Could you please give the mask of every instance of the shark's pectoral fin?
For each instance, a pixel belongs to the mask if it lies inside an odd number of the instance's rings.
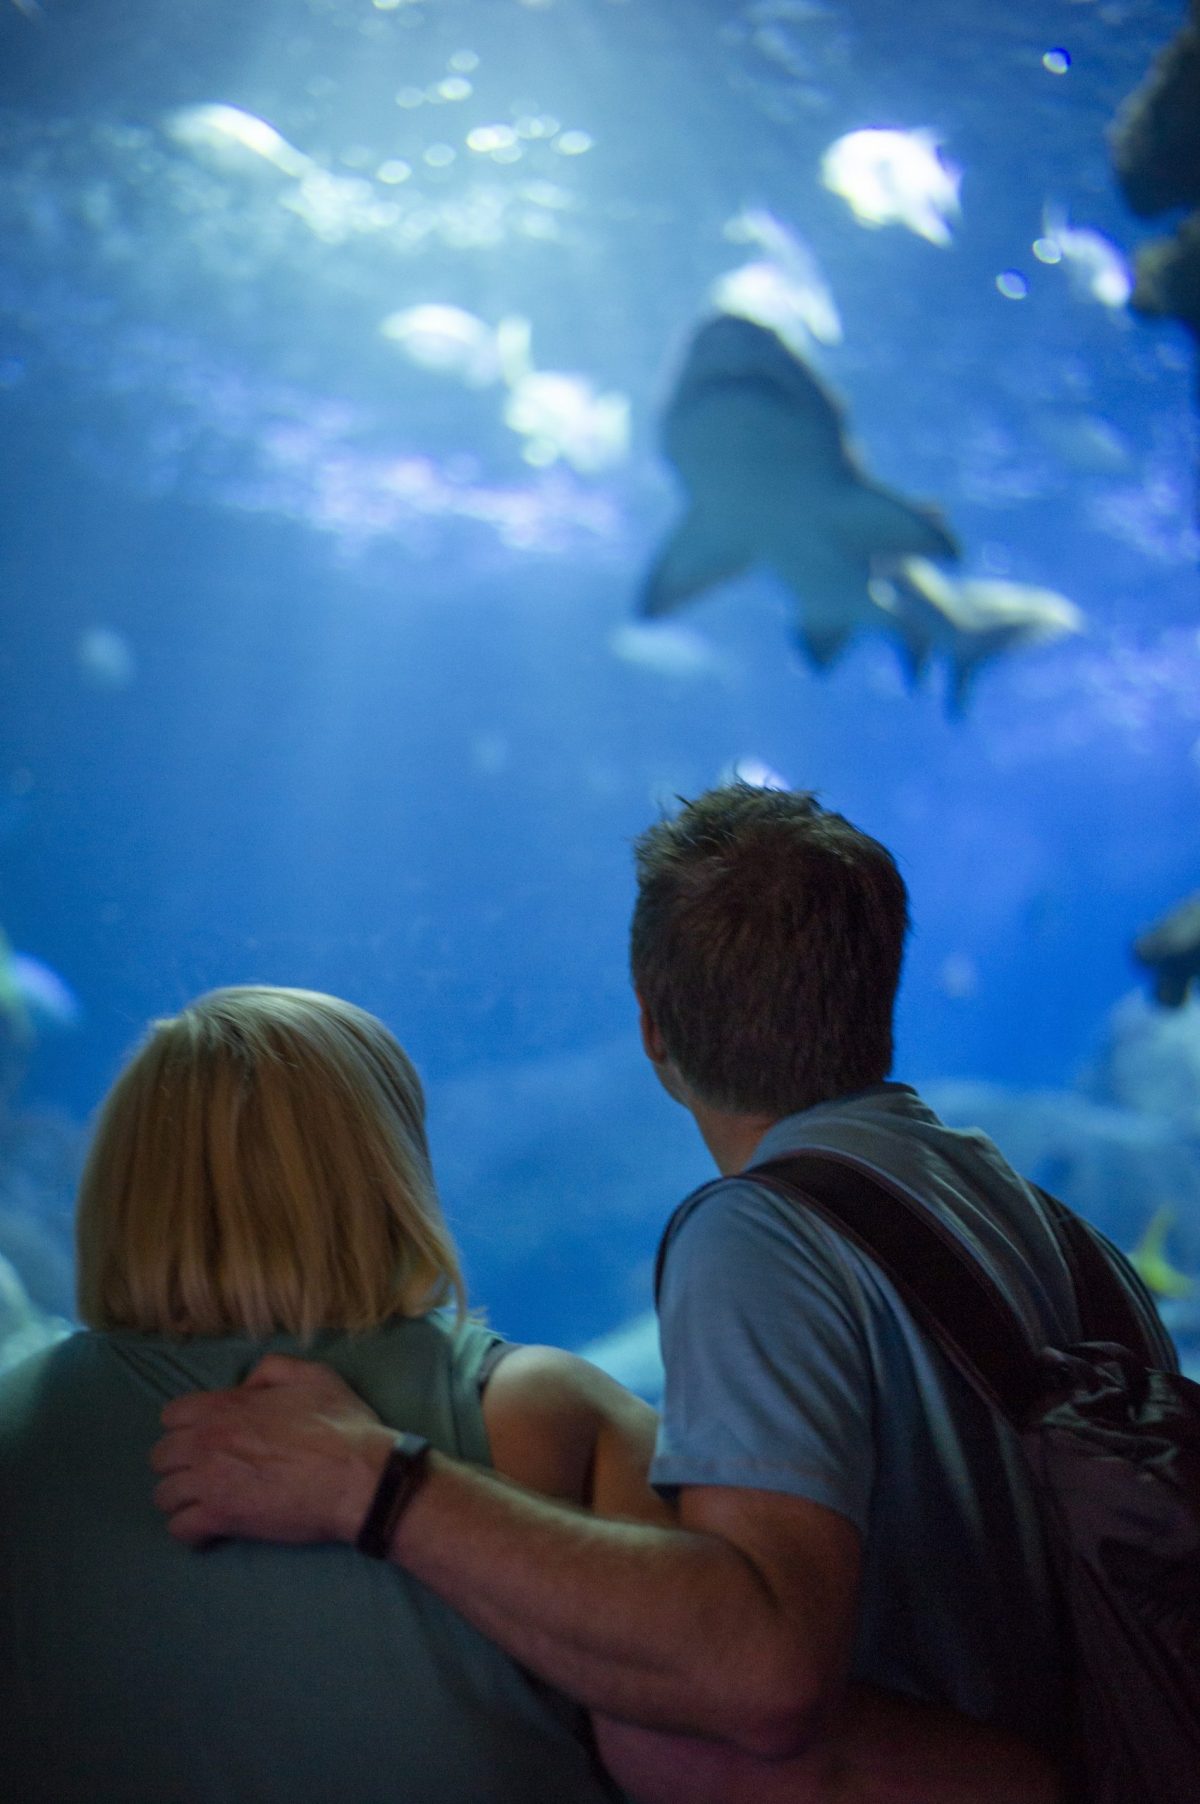
[[[844,486],[838,496],[831,525],[842,543],[862,557],[884,560],[898,560],[911,557],[956,561],[960,554],[957,541],[936,507],[916,504],[871,481],[857,480]]]
[[[639,599],[638,612],[643,617],[654,618],[671,613],[707,590],[742,573],[752,561],[744,546],[733,542],[712,527],[698,510],[693,509],[684,518],[666,543],[650,572]]]

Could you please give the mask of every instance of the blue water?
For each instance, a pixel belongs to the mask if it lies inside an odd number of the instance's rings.
[[[43,1306],[64,1309],[70,1123],[83,1123],[146,1020],[219,983],[261,980],[337,991],[387,1018],[427,1078],[435,1155],[474,1295],[511,1334],[580,1344],[646,1308],[655,1234],[673,1201],[708,1171],[699,1140],[641,1067],[625,968],[631,839],[673,793],[695,793],[747,756],[810,788],[895,848],[913,892],[916,928],[900,1016],[898,1075],[925,1083],[978,1079],[1015,1122],[1029,1091],[1078,1096],[1137,977],[1128,942],[1199,882],[1200,660],[1191,350],[1183,329],[1102,305],[1032,253],[1047,202],[1131,252],[1150,232],[1121,203],[1104,137],[1116,107],[1181,21],[1176,5],[769,0],[399,0],[213,0],[192,9],[139,0],[4,1],[0,29],[0,926],[74,988],[82,1015],[10,1059],[0,1241]],[[763,574],[719,588],[683,614],[692,664],[667,670],[613,649],[679,494],[657,447],[657,416],[711,283],[751,254],[723,229],[744,208],[764,209],[808,243],[838,303],[845,340],[818,353],[871,472],[948,514],[973,570],[1059,591],[1085,611],[1089,631],[985,667],[963,722],[948,719],[938,679],[913,695],[888,640],[865,636],[823,677],[792,654],[789,598]],[[502,415],[503,391],[415,365],[378,330],[387,315],[424,303],[531,321],[534,363],[629,398],[629,451],[601,470],[532,466]],[[817,177],[826,146],[865,125],[932,130],[962,174],[962,214],[945,249],[896,224],[869,231]],[[296,182],[248,153],[221,166],[170,131],[179,110],[220,103],[267,121],[291,148],[343,183],[324,212],[294,208]],[[1200,1183],[1193,1126],[1173,1121],[1181,1164],[1169,1198],[1095,1183],[1075,1198],[1131,1239],[1158,1202],[1178,1209],[1176,1258],[1200,1271]],[[467,147],[475,128],[525,121],[512,162]],[[49,1175],[27,1123],[58,1121]]]

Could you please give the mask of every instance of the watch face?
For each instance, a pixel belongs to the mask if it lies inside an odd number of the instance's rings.
[[[396,1434],[392,1458],[399,1457],[410,1463],[419,1461],[429,1452],[430,1441],[425,1437],[415,1433],[401,1431]]]

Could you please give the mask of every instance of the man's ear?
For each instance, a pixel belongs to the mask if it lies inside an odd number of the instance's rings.
[[[687,1107],[691,1107],[686,1085],[666,1048],[659,1028],[639,993],[637,993],[641,1037],[644,1050],[660,1083],[671,1098]]]
[[[635,991],[638,1005],[640,1031],[643,1048],[649,1060],[657,1066],[663,1065],[668,1057],[661,1034],[640,993]]]

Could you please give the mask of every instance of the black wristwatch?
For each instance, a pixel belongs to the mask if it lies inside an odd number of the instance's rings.
[[[358,1550],[374,1558],[387,1559],[395,1526],[426,1476],[430,1443],[425,1436],[399,1431],[395,1436],[392,1450],[383,1468],[371,1503],[355,1541]]]

